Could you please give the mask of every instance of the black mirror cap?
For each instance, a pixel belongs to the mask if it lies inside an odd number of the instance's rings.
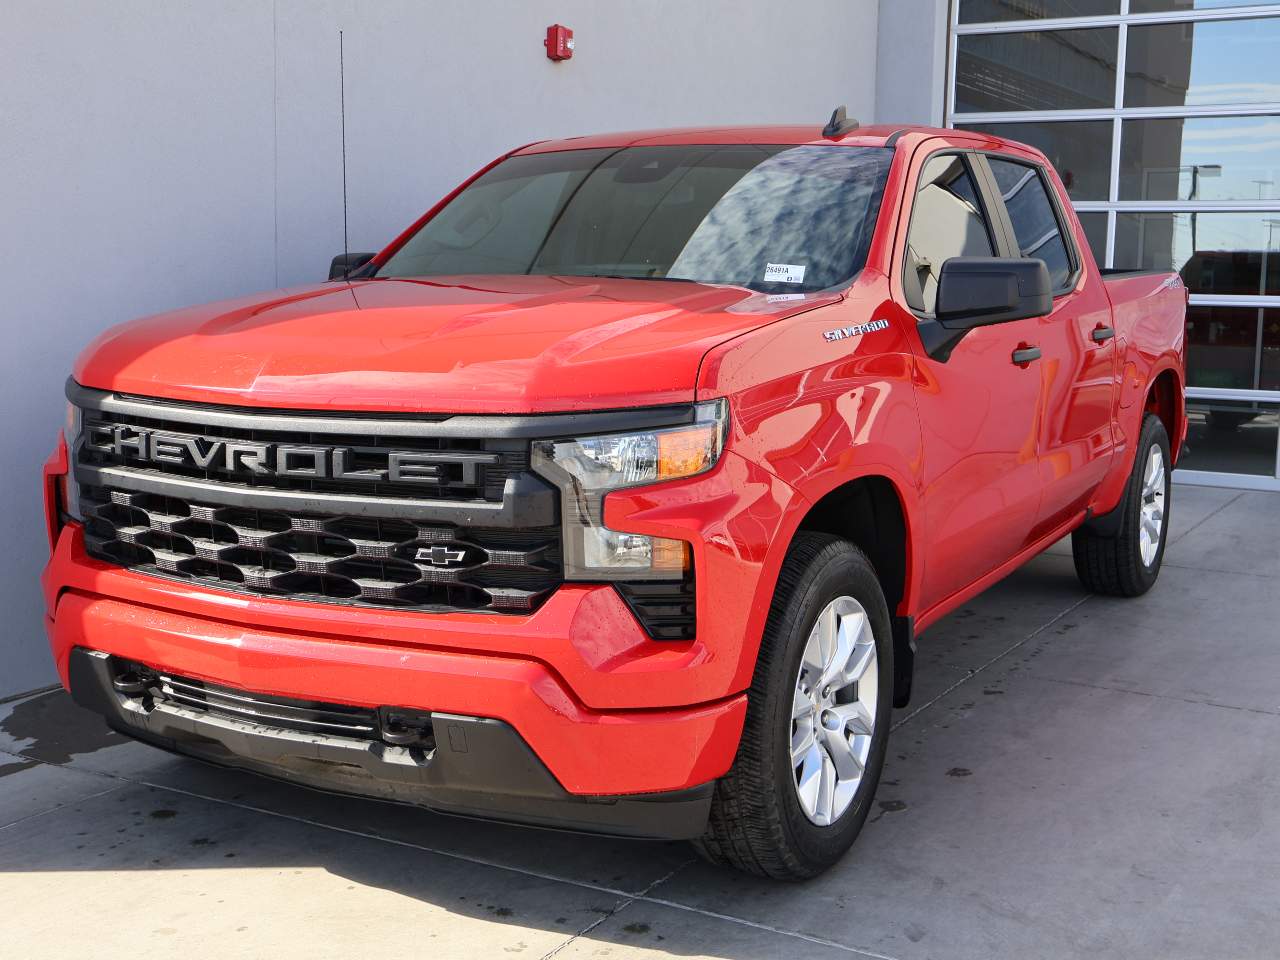
[[[332,258],[328,280],[338,280],[353,277],[377,255],[373,252],[343,253]]]
[[[1052,311],[1052,290],[1046,264],[1043,260],[1031,258],[954,257],[944,262],[939,278],[935,317],[947,329],[963,329],[1047,315]]]

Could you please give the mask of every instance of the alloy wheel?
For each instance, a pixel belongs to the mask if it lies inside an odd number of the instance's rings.
[[[808,637],[796,680],[791,719],[791,755],[795,787],[803,812],[811,822],[824,827],[837,821],[851,805],[864,774],[873,739],[878,697],[878,659],[870,618],[861,604],[849,595],[833,599],[819,615]]]
[[[1149,568],[1154,563],[1164,532],[1166,487],[1166,470],[1162,448],[1158,445],[1152,445],[1144,468],[1140,509],[1140,550],[1143,564]]]

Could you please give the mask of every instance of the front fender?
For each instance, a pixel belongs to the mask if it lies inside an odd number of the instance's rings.
[[[786,545],[808,506],[792,487],[764,468],[727,449],[716,469],[693,479],[609,493],[604,505],[604,522],[609,528],[688,541],[695,569],[697,636],[692,645],[670,644],[670,655],[685,657],[687,676],[666,679],[667,687],[696,678],[704,700],[738,693],[750,685],[761,639]]]
[[[745,334],[711,351],[701,368],[698,398],[729,396],[733,413],[730,449],[777,477],[798,494],[780,519],[758,587],[770,598],[785,554],[809,511],[827,495],[856,480],[872,476],[887,479],[898,495],[907,531],[907,575],[899,615],[912,614],[921,590],[924,550],[917,522],[924,453],[914,388],[915,360],[902,326],[901,314],[887,298],[884,277],[870,276],[854,285],[845,301]],[[759,631],[753,629],[749,641],[758,645]]]

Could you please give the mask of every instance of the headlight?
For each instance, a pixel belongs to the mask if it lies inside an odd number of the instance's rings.
[[[728,401],[718,400],[696,405],[694,424],[668,429],[541,442],[534,444],[534,467],[558,484],[562,492],[566,579],[575,580],[623,579],[680,579],[689,565],[687,542],[610,530],[603,525],[603,499],[608,491],[693,476],[713,468],[723,450],[728,424]]]
[[[64,425],[64,436],[67,452],[68,469],[61,490],[63,510],[70,518],[83,522],[80,510],[80,489],[75,477],[75,466],[77,458],[76,446],[81,433],[82,421],[82,411],[76,406],[68,402]]]

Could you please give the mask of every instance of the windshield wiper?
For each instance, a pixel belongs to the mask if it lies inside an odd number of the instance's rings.
[[[610,279],[620,279],[654,281],[664,281],[675,282],[696,283],[703,282],[690,278],[682,277],[639,275],[605,274],[587,274],[583,275],[570,275],[573,276],[583,276],[591,278]]]

